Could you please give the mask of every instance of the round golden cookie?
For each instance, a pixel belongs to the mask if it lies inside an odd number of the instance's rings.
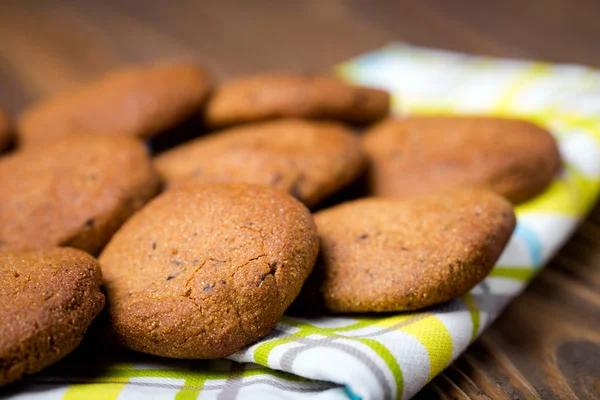
[[[482,280],[490,272],[508,241],[515,226],[515,218],[511,204],[500,196],[488,191],[457,191],[441,195],[432,195],[410,199],[368,198],[345,203],[314,214],[321,245],[319,260],[300,300],[315,301],[336,312],[372,312],[417,310],[455,298],[465,293]]]
[[[4,150],[9,147],[12,141],[11,127],[9,119],[6,113],[0,108],[0,152]]]
[[[94,254],[98,253],[124,221],[160,190],[160,181],[143,144],[134,138],[97,136],[75,136],[44,147],[25,150],[0,159],[0,250],[52,247],[62,245],[78,248]]]
[[[314,205],[324,198],[348,184],[358,176],[365,164],[358,137],[341,124],[330,122],[315,122],[292,119],[285,119],[239,127],[202,137],[164,153],[155,158],[155,166],[166,182],[174,186],[189,182],[200,183],[245,182],[267,185],[285,191],[310,206]]]
[[[143,137],[150,137],[176,124],[199,109],[209,92],[209,79],[204,70],[194,64],[188,63],[166,63],[157,65],[122,69],[72,91],[68,91],[34,105],[25,111],[18,120],[20,146],[45,145],[70,134],[93,134]]]
[[[34,373],[59,360],[68,354],[78,346],[91,322],[104,306],[104,295],[100,292],[101,272],[98,264],[94,258],[82,251],[68,248],[54,248],[41,251],[13,252],[0,252],[0,324],[1,328],[0,341],[0,386],[18,380],[24,375]]]
[[[363,124],[372,122],[381,118],[389,112],[391,98],[387,92],[379,89],[351,85],[338,78],[329,76],[306,76],[299,74],[273,74],[240,78],[227,82],[217,89],[207,104],[205,115],[207,125],[217,127],[284,117],[296,117],[339,120],[351,123]]]
[[[100,257],[108,299],[108,311],[111,330],[118,342],[133,350],[173,358],[217,358],[227,356],[270,333],[283,313],[298,294],[304,281],[312,270],[318,251],[318,239],[313,219],[306,207],[285,193],[263,186],[243,184],[187,186],[165,192],[131,218],[112,239]]]
[[[548,131],[526,121],[486,117],[447,116],[443,117],[412,117],[402,120],[386,120],[373,128],[364,136],[363,147],[370,159],[369,184],[373,195],[404,197],[444,191],[456,188],[486,188],[503,195],[514,203],[521,203],[534,197],[544,190],[561,167],[560,155],[555,141]]]

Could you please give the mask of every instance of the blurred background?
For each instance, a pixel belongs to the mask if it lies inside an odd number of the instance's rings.
[[[35,98],[42,97],[122,65],[168,58],[197,58],[219,78],[276,70],[323,71],[351,57],[395,41],[403,41],[411,44],[498,56],[581,63],[600,66],[600,0],[518,0],[496,1],[464,0],[343,0],[269,1],[214,0],[202,1],[117,0],[95,1],[91,0],[0,0],[0,101],[12,115]]]

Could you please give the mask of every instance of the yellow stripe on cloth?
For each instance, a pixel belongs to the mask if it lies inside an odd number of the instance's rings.
[[[256,348],[254,352],[254,359],[257,363],[268,366],[268,358],[271,352],[275,347],[312,335],[318,335],[346,340],[361,343],[367,346],[379,356],[385,363],[392,374],[397,387],[397,398],[401,398],[404,388],[404,380],[402,371],[396,359],[391,351],[384,345],[376,340],[365,338],[356,337],[339,334],[328,328],[321,328],[285,317],[281,319],[291,325],[301,329],[285,338],[279,339],[264,343]],[[357,329],[361,329],[365,327],[378,325],[380,320],[376,318],[360,320],[355,324],[351,325]],[[410,319],[412,315],[405,318]],[[343,326],[340,330],[344,330]]]
[[[525,69],[523,73],[512,83],[504,90],[492,112],[497,113],[505,112],[513,108],[514,99],[533,81],[549,73],[550,69],[550,65],[543,63],[533,63],[529,68]]]
[[[435,316],[429,316],[400,329],[400,330],[413,336],[424,346],[429,356],[430,364],[430,371],[428,380],[430,380],[448,366],[452,359],[453,349],[452,339],[445,325]]]
[[[76,384],[70,386],[63,396],[63,400],[116,400],[122,390],[126,384],[122,383],[94,383],[92,384],[88,383],[86,384]]]
[[[587,178],[573,166],[567,165],[566,170],[567,178],[555,179],[545,191],[534,199],[525,203],[518,205],[515,209],[518,216],[524,213],[550,213],[568,216],[579,217],[587,212],[594,204],[600,184],[599,180]]]

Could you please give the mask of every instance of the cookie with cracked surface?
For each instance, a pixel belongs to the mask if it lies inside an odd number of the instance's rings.
[[[526,121],[489,117],[438,116],[434,117],[412,117],[402,120],[386,120],[372,128],[364,137],[363,147],[370,160],[369,183],[373,195],[405,197],[462,188],[483,188],[492,190],[504,196],[516,204],[529,200],[542,192],[550,183],[562,164],[556,142],[548,131]]]
[[[187,182],[200,183],[247,182],[270,186],[285,191],[310,206],[347,185],[359,175],[365,164],[358,137],[343,125],[331,122],[317,122],[293,119],[286,119],[237,127],[202,137],[164,153],[155,158],[155,166],[168,185],[177,186]]]
[[[383,117],[390,111],[390,96],[386,91],[368,87],[352,85],[332,76],[307,76],[299,74],[273,74],[239,78],[227,82],[218,88],[208,102],[204,117],[208,126],[219,127],[264,120],[287,117],[295,117],[338,120],[350,123],[363,124],[370,123]]]
[[[24,147],[45,145],[53,142],[59,138],[73,134],[89,134],[138,137],[143,138],[151,137],[178,123],[200,109],[210,90],[209,79],[205,71],[195,64],[181,62],[126,68],[109,74],[97,80],[70,91],[65,92],[34,105],[25,111],[18,120],[19,145]]]
[[[92,321],[104,306],[104,295],[100,292],[101,272],[97,261],[85,252],[69,248],[54,248],[41,251],[11,252],[0,252],[0,324],[2,331],[0,338],[0,386],[18,380],[23,376],[37,372],[63,358],[78,346]]]
[[[244,184],[186,186],[163,193],[130,219],[110,241],[100,258],[108,300],[109,329],[117,342],[133,350],[174,358],[217,358],[227,356],[270,333],[283,313],[300,291],[302,284],[312,270],[318,250],[318,238],[312,216],[304,205],[283,192],[263,186]]]
[[[320,304],[335,312],[373,312],[417,310],[455,298],[465,293],[487,276],[506,245],[515,226],[515,218],[511,203],[493,192],[467,190],[409,199],[369,198],[346,203],[319,212],[314,215],[320,237],[321,251],[315,268],[296,304],[302,309],[308,303]]]
[[[0,108],[0,152],[8,148],[12,142],[11,125],[7,114]]]
[[[94,254],[98,253],[124,221],[160,190],[160,179],[153,167],[144,145],[134,138],[93,136],[79,136],[59,141],[49,146],[21,151],[0,159],[0,250],[34,249],[64,245],[81,249]]]

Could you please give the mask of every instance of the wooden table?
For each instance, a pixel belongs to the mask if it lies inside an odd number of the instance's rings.
[[[186,1],[180,2],[151,0],[123,1],[37,1],[1,0],[0,5],[0,103],[14,115],[30,102],[127,63],[186,57],[197,59],[213,71],[218,78],[282,69],[322,71],[353,56],[399,40],[415,44],[499,56],[582,63],[600,67],[600,2],[596,0],[551,0],[483,2],[479,0],[361,1],[326,0],[296,1]],[[600,391],[600,209],[598,206],[556,258],[465,354],[420,393],[420,398],[478,398],[545,399],[598,398]]]

